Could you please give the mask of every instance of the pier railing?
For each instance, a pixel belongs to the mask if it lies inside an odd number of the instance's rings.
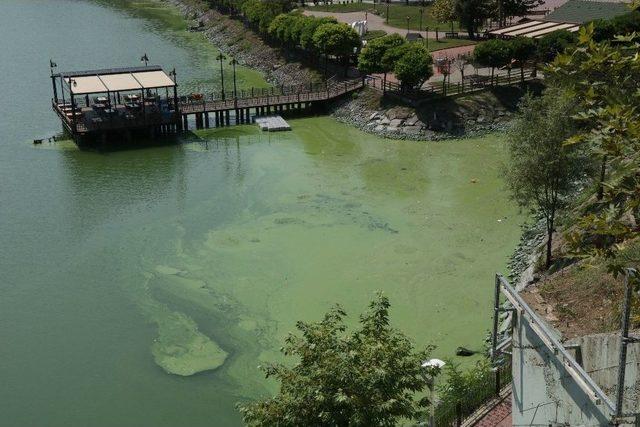
[[[203,96],[199,99],[182,97],[180,101],[180,109],[183,114],[187,114],[249,108],[282,105],[303,102],[323,101],[335,98],[363,87],[363,82],[360,78],[341,82],[336,81],[316,84],[273,87],[273,89],[256,89],[239,91],[236,97],[226,95],[224,100],[220,93]]]

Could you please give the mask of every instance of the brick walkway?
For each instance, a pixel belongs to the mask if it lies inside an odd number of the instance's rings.
[[[511,410],[511,395],[509,394],[505,399],[493,408],[473,425],[475,427],[512,427]]]

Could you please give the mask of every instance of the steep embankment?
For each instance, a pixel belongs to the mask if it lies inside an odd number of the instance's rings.
[[[294,60],[287,59],[279,49],[271,47],[252,31],[246,28],[242,22],[212,9],[203,0],[161,0],[177,7],[185,17],[192,22],[192,29],[202,31],[213,44],[224,53],[234,57],[240,64],[263,72],[268,81],[275,84],[288,85],[301,84],[320,80],[319,74],[315,71]]]

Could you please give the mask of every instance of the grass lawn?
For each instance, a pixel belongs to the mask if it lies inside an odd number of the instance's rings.
[[[475,42],[467,39],[448,39],[440,38],[439,41],[429,38],[428,49],[431,52],[443,49],[455,47],[475,44]]]
[[[412,5],[408,6],[403,4],[389,4],[389,12],[388,25],[395,27],[405,29],[407,28],[407,17],[409,17],[409,28],[413,30],[418,30],[420,26],[420,9],[424,10],[422,18],[422,31],[427,27],[431,30],[439,29],[445,31],[451,31],[451,23],[437,23],[430,14],[430,6],[422,6]],[[341,13],[363,11],[367,10],[372,11],[383,17],[386,17],[387,3],[380,3],[374,4],[353,2],[355,3],[324,5],[320,4],[307,8],[310,10]],[[454,32],[459,29],[458,23],[454,23]]]

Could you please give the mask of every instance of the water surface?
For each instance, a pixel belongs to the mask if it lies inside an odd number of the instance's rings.
[[[216,86],[214,50],[205,50],[197,35],[180,33],[180,24],[165,31],[148,7],[132,11],[117,3],[70,0],[5,0],[0,7],[0,45],[13,56],[0,63],[0,90],[12,103],[0,102],[0,272],[0,426],[114,426],[238,425],[235,402],[272,393],[275,385],[265,382],[256,366],[280,358],[278,348],[297,320],[318,319],[333,303],[340,302],[355,319],[378,288],[391,296],[393,324],[407,332],[419,345],[438,344],[437,357],[450,357],[458,344],[478,349],[489,323],[493,273],[502,268],[520,233],[514,208],[508,204],[498,177],[502,140],[496,135],[476,140],[424,143],[381,140],[325,118],[292,120],[293,133],[265,134],[250,126],[202,132],[179,145],[104,154],[78,151],[72,144],[57,143],[34,147],[28,141],[58,132],[61,127],[49,106],[48,59],[53,57],[63,69],[89,68],[136,63],[142,51],[167,68],[175,66],[184,84]],[[218,368],[187,377],[166,373],[166,369],[184,373],[221,364]],[[243,84],[264,84],[259,75],[243,70]]]

